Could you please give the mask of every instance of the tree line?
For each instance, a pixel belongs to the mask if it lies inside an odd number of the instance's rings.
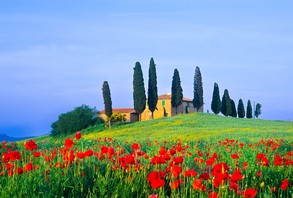
[[[148,73],[148,81],[147,100],[146,97],[146,92],[145,90],[143,74],[140,62],[136,62],[135,65],[133,75],[133,104],[135,112],[139,115],[139,122],[141,119],[141,113],[143,113],[146,108],[146,102],[151,113],[151,117],[153,120],[153,114],[157,107],[158,97],[157,78],[156,69],[156,65],[153,58],[151,58],[150,61]],[[183,100],[183,91],[180,78],[179,72],[176,67],[173,74],[171,90],[171,104],[175,109],[177,115],[177,108],[182,104]],[[199,67],[197,66],[195,70],[194,81],[194,93],[193,104],[197,112],[198,111],[203,111],[203,107],[204,103],[203,98],[203,88],[201,72]],[[110,89],[107,81],[104,81],[102,91],[103,89],[103,95],[105,110],[105,114],[109,121],[112,114],[112,103],[110,93]],[[111,126],[110,122],[108,126]]]
[[[248,100],[246,108],[246,112],[245,109],[244,104],[242,99],[239,99],[237,109],[236,111],[236,106],[234,100],[230,98],[229,93],[227,89],[224,90],[224,94],[223,95],[222,100],[220,99],[219,88],[218,84],[214,83],[213,95],[212,100],[211,107],[212,111],[216,114],[219,114],[220,112],[225,116],[227,116],[243,118],[244,118],[246,114],[246,118],[252,118],[254,113],[254,116],[258,118],[261,113],[262,113],[261,108],[261,104],[257,103],[256,106],[255,110],[253,113],[252,108],[251,102],[252,101]]]
[[[145,88],[143,74],[140,62],[136,62],[133,71],[133,104],[135,112],[139,115],[139,120],[141,120],[141,114],[146,108],[146,101],[151,114],[152,120],[154,112],[157,108],[158,96],[156,65],[153,58],[150,59],[148,74],[148,80],[147,99]],[[95,109],[83,104],[81,107],[77,107],[72,111],[59,115],[58,120],[51,125],[52,128],[51,133],[53,135],[64,134],[78,131],[92,125],[103,123],[101,118],[96,116],[97,112]],[[212,111],[216,114],[222,113],[223,115],[228,116],[244,118],[246,114],[246,118],[252,118],[252,110],[251,101],[248,100],[246,110],[245,109],[242,99],[239,99],[237,109],[234,101],[230,97],[227,89],[224,90],[224,94],[221,101],[220,96],[218,83],[214,83],[213,96],[211,106]],[[196,66],[194,75],[193,88],[193,105],[196,112],[203,112],[204,99],[203,96],[203,88],[202,77],[199,66]],[[102,91],[107,125],[111,128],[111,123],[117,121],[123,121],[124,117],[121,115],[113,114],[110,87],[108,82],[104,80],[102,87]],[[177,108],[183,103],[183,89],[182,89],[179,71],[176,67],[173,73],[171,89],[171,104],[177,115]],[[261,113],[261,105],[257,103],[254,114],[257,118]]]

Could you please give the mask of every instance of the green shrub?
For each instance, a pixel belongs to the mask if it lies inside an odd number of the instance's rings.
[[[96,110],[86,105],[82,105],[82,106],[74,108],[72,111],[59,115],[58,120],[51,125],[52,130],[51,131],[51,135],[55,135],[73,133],[80,130],[84,129],[90,126],[104,122],[101,118],[96,116],[97,114]]]

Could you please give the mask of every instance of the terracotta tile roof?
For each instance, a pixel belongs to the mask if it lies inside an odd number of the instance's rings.
[[[171,100],[171,94],[166,94],[158,96],[159,101],[160,100],[164,100],[169,99]],[[183,96],[183,101],[185,101],[192,102],[193,100],[188,98],[184,98]]]
[[[112,112],[114,113],[115,112],[123,114],[124,113],[130,113],[134,111],[134,108],[112,108]],[[101,113],[99,114],[104,114],[105,112],[105,110],[103,110],[99,112]]]

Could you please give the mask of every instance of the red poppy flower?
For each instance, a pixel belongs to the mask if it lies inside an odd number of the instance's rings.
[[[232,159],[239,159],[239,156],[236,154],[231,154]]]
[[[9,159],[12,161],[20,160],[21,156],[19,151],[15,150],[17,151],[11,151],[7,154],[9,154]]]
[[[105,154],[108,152],[108,147],[106,146],[102,146],[101,151],[104,155]]]
[[[240,171],[240,169],[236,169],[234,173],[232,173],[231,178],[232,181],[238,181],[242,179],[243,177],[243,176]]]
[[[211,192],[210,194],[209,192],[209,197],[207,198],[219,198],[219,195],[215,192]]]
[[[195,177],[197,174],[198,173],[193,170],[195,169],[190,169],[192,170],[186,170],[184,173],[184,177]]]
[[[209,173],[207,172],[203,173],[198,177],[202,180],[209,180],[210,178]]]
[[[65,146],[67,149],[71,149],[73,147],[74,143],[72,139],[68,138],[66,139],[65,140]]]
[[[34,140],[31,140],[25,143],[26,150],[28,150],[32,151],[37,149],[38,147],[38,146],[35,142]]]
[[[282,182],[281,187],[282,190],[286,190],[287,188],[288,186],[289,188],[289,183],[288,179],[284,179]]]
[[[213,157],[210,158],[206,160],[206,165],[211,166],[213,165],[214,161],[215,161]]]
[[[39,157],[41,153],[39,151],[35,151],[37,152],[34,152],[33,156],[35,157]]]
[[[198,179],[196,179],[192,184],[193,189],[196,190],[200,190],[205,191],[206,187],[202,184],[202,180]]]
[[[82,133],[78,132],[75,134],[75,139],[78,140],[81,138],[81,134]]]
[[[131,147],[133,150],[139,150],[140,148],[139,144],[137,143],[133,143]]]
[[[254,198],[257,194],[257,190],[252,188],[247,188],[244,193],[244,198]]]
[[[165,175],[165,173],[161,171],[157,172],[152,172],[148,175],[147,179],[150,183],[151,187],[154,189],[161,187],[163,187],[165,185],[165,181],[163,179]]]
[[[175,164],[179,164],[183,163],[183,156],[178,156],[180,157],[175,157],[173,160],[174,165]]]
[[[266,158],[266,154],[261,153],[256,155],[257,160],[262,160],[265,156]]]
[[[171,189],[178,189],[180,185],[183,181],[184,180],[178,179],[170,183],[170,185]]]
[[[31,163],[27,163],[29,164],[26,164],[24,168],[26,172],[27,171],[28,173],[28,171],[32,171],[33,167],[33,164]]]
[[[94,155],[93,154],[93,150],[90,149],[86,151],[85,150],[84,155],[87,157]]]
[[[86,156],[85,155],[83,152],[77,152],[76,155],[77,158],[82,159]]]

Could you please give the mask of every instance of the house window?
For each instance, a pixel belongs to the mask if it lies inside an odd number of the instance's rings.
[[[162,105],[164,108],[165,104],[165,101],[163,99],[162,101]]]
[[[187,102],[187,107],[189,107],[189,102]]]

